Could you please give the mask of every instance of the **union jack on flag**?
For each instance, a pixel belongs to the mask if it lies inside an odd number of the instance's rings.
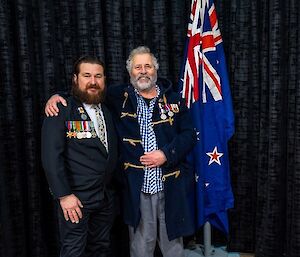
[[[215,227],[227,234],[229,230],[228,223],[227,210],[233,207],[234,200],[231,188],[228,152],[227,144],[234,132],[234,120],[230,90],[222,39],[218,24],[216,12],[214,4],[212,0],[192,0],[190,20],[188,27],[187,41],[179,86],[182,91],[182,97],[185,98],[187,106],[189,107],[193,118],[194,125],[198,135],[198,140],[191,157],[193,161],[195,170],[196,190],[197,222],[199,227],[208,221]]]

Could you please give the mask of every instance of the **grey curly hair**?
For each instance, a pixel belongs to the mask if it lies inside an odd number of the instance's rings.
[[[126,62],[126,67],[128,72],[130,73],[132,69],[132,59],[133,59],[135,55],[140,54],[150,54],[150,55],[152,58],[153,64],[156,70],[160,69],[159,68],[159,64],[156,57],[151,52],[149,48],[145,46],[139,46],[131,51],[129,56]]]

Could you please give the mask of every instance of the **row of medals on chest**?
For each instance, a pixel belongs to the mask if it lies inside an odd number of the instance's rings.
[[[159,99],[159,103],[158,104],[160,111],[160,118],[163,120],[167,120],[165,119],[170,118],[174,116],[174,113],[178,113],[179,111],[179,109],[178,104],[168,104],[165,99]]]
[[[87,121],[87,115],[86,115],[84,110],[83,107],[79,107],[78,110],[81,116],[82,121],[66,121],[66,127],[68,128],[67,135],[68,138],[75,138],[79,139],[90,138],[96,138],[97,136],[94,125],[95,124],[91,121]]]

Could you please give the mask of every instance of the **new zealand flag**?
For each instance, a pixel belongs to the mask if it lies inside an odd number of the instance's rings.
[[[190,21],[188,29],[186,49],[179,87],[182,91],[182,95],[191,111],[194,123],[198,136],[198,140],[193,152],[192,158],[195,168],[197,215],[198,226],[203,225],[206,221],[210,222],[213,226],[228,234],[228,224],[227,209],[232,208],[234,203],[230,180],[230,173],[227,142],[234,133],[234,120],[230,90],[223,47],[222,39],[218,25],[215,7],[212,0],[192,0]]]

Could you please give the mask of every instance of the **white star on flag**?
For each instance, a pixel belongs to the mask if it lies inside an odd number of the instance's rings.
[[[219,153],[217,149],[217,146],[215,146],[212,152],[208,152],[206,153],[210,158],[208,165],[210,165],[214,162],[215,162],[220,165],[221,165],[220,158],[221,157],[223,156],[223,153]]]

